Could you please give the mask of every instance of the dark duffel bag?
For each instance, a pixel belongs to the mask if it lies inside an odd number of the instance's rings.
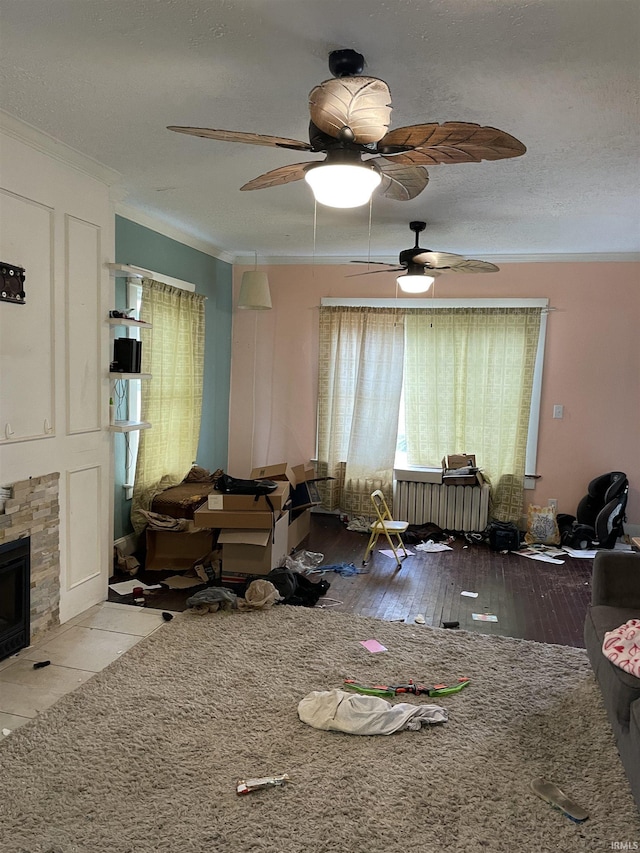
[[[223,474],[218,478],[216,486],[217,490],[225,494],[249,495],[258,496],[267,495],[273,492],[277,487],[277,482],[270,480],[242,479],[232,477],[226,474]]]
[[[489,544],[492,550],[500,552],[505,551],[514,551],[519,549],[521,541],[520,532],[517,527],[513,522],[490,521],[486,531]]]

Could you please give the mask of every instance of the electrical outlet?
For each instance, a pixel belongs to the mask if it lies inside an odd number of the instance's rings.
[[[562,419],[563,417],[563,405],[562,405],[557,404],[553,406],[553,418],[556,419]]]
[[[557,503],[558,505],[557,499],[548,499],[548,506],[552,508],[557,512]]]

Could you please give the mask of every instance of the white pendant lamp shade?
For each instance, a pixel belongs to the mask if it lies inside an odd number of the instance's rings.
[[[305,180],[311,187],[317,202],[330,207],[339,208],[351,208],[360,206],[368,203],[374,190],[378,187],[381,181],[381,176],[379,172],[364,164],[354,165],[342,163],[315,166],[306,172]]]
[[[397,282],[401,290],[408,293],[422,293],[428,291],[435,279],[434,277],[421,274],[416,275],[408,274],[408,275],[398,276]]]
[[[243,272],[237,309],[258,310],[272,309],[272,305],[267,274],[264,272],[256,270],[252,270]]]

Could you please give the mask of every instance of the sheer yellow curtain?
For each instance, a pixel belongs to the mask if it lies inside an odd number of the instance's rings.
[[[139,510],[149,508],[150,501],[161,480],[179,482],[187,475],[196,457],[200,432],[204,363],[204,339],[205,335],[204,296],[143,278],[140,319],[153,324],[153,329],[142,332],[142,371],[152,375],[151,380],[141,381],[141,405],[142,419],[151,423],[152,428],[141,432],[134,485],[131,518],[134,529],[138,532],[147,524]]]
[[[406,343],[404,391],[408,462],[415,465],[439,465],[443,456],[450,453],[475,453],[477,463],[487,473],[492,485],[492,517],[504,521],[519,521],[522,513],[526,450],[533,378],[539,333],[541,308],[444,308],[431,311],[408,311],[405,317]]]
[[[371,516],[370,493],[380,487],[391,501],[393,471],[403,370],[404,334],[402,320],[393,309],[320,307],[320,326],[318,414],[318,471],[337,479],[328,482],[323,498],[323,505],[330,509],[340,508],[350,514]]]

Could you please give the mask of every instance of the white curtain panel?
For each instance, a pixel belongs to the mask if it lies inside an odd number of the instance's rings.
[[[406,340],[405,376],[405,414],[408,462],[413,465],[438,466],[445,454],[472,453],[492,484],[492,517],[504,521],[519,521],[522,513],[526,450],[533,379],[539,332],[541,308],[445,308],[432,311],[424,310],[407,311],[405,318]]]
[[[380,309],[337,307],[321,307],[320,312],[319,403],[318,416],[318,457],[320,471],[336,478],[326,489],[324,505],[331,509],[340,508],[352,515],[372,515],[370,493],[381,488],[390,501],[392,496],[392,483],[404,358],[404,332],[402,315],[394,309]]]

